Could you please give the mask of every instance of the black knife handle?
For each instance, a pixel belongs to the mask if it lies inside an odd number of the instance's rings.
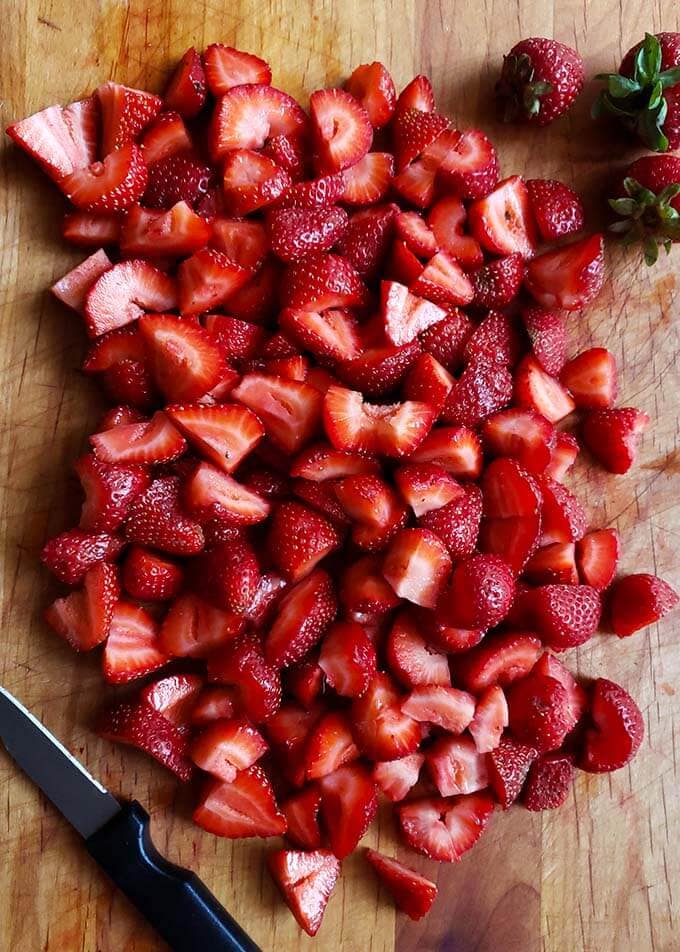
[[[137,801],[122,805],[122,810],[86,841],[88,851],[121,890],[175,952],[262,952],[228,913],[196,875],[166,860],[156,849],[151,839],[149,815]]]

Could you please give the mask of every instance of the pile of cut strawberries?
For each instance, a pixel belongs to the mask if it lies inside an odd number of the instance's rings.
[[[615,528],[589,528],[587,513],[563,481],[582,446],[612,474],[629,470],[648,416],[632,407],[617,407],[617,370],[613,355],[599,346],[568,359],[564,312],[584,308],[604,281],[603,236],[586,233],[579,197],[563,182],[500,176],[497,150],[479,129],[458,130],[436,109],[430,82],[419,75],[397,96],[389,72],[379,62],[357,67],[344,87],[314,91],[307,111],[271,83],[270,67],[259,57],[216,44],[202,55],[187,50],[163,97],[107,81],[84,101],[48,108],[11,126],[8,134],[43,167],[71,204],[62,227],[67,241],[97,249],[53,286],[54,294],[82,317],[91,345],[83,367],[113,403],[75,467],[85,495],[80,523],[46,543],[42,561],[71,590],[46,609],[47,622],[77,651],[101,650],[103,678],[116,685],[146,678],[137,691],[101,715],[100,733],[148,752],[183,780],[200,779],[195,823],[224,837],[286,836],[290,845],[271,854],[270,870],[301,927],[315,934],[344,859],[367,832],[381,796],[391,800],[404,843],[437,861],[456,861],[480,838],[496,806],[554,809],[567,799],[576,770],[612,771],[630,762],[643,738],[643,715],[624,688],[604,678],[580,685],[557,656],[604,629],[624,638],[657,620],[679,600],[667,583],[647,573],[616,578],[620,539]],[[366,856],[402,909],[417,919],[432,905],[437,887],[400,862],[370,850]]]

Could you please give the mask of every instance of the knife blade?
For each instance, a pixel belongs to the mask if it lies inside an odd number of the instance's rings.
[[[175,952],[262,952],[235,921],[196,875],[167,861],[154,847],[149,831],[150,817],[138,802],[122,803],[109,793],[38,720],[8,691],[0,685],[0,740],[9,754],[84,839],[87,850]]]

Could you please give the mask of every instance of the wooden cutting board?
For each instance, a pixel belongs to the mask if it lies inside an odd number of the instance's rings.
[[[431,916],[417,926],[396,913],[357,854],[347,861],[316,944],[301,934],[273,887],[262,863],[271,843],[219,841],[189,824],[192,794],[141,754],[100,741],[87,727],[105,692],[95,657],[76,657],[48,631],[39,616],[55,589],[36,561],[42,542],[75,521],[79,499],[69,469],[102,409],[92,386],[77,373],[86,343],[78,320],[49,297],[45,288],[83,256],[59,242],[62,201],[44,177],[12,148],[3,147],[2,325],[4,590],[0,681],[22,698],[115,794],[137,797],[152,813],[154,839],[169,857],[196,870],[267,952],[319,949],[347,952],[474,952],[677,950],[680,879],[678,765],[680,655],[677,616],[624,642],[602,634],[568,659],[584,676],[606,674],[629,688],[643,709],[648,735],[634,764],[608,777],[580,776],[566,805],[555,814],[533,815],[520,808],[496,816],[480,844],[458,866],[439,865],[409,853],[412,864],[439,882],[440,894]],[[548,34],[575,46],[585,55],[588,75],[612,68],[645,30],[680,29],[677,7],[598,0],[508,0],[483,4],[442,0],[312,2],[285,0],[115,2],[111,0],[29,0],[3,4],[2,125],[54,102],[64,103],[86,94],[106,78],[161,91],[170,66],[190,44],[225,43],[260,52],[272,63],[275,82],[303,99],[317,86],[338,83],[360,62],[382,59],[400,87],[418,71],[431,74],[440,105],[461,125],[480,125],[499,146],[503,172],[564,178],[583,193],[596,222],[603,189],[616,168],[635,154],[623,140],[593,127],[588,115],[595,88],[590,83],[569,116],[543,131],[501,127],[494,120],[490,94],[503,52],[522,36]],[[579,463],[571,483],[589,504],[593,525],[617,525],[623,535],[623,570],[652,570],[679,584],[677,549],[680,538],[678,431],[678,250],[655,268],[645,270],[634,253],[611,252],[609,281],[589,313],[568,318],[573,350],[595,343],[611,348],[621,362],[622,402],[642,407],[653,418],[634,473],[620,479]],[[2,753],[0,762],[0,948],[21,952],[150,952],[163,947],[152,932],[98,871],[66,824]],[[404,856],[386,812],[364,842]]]

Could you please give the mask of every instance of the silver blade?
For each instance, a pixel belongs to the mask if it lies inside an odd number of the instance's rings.
[[[8,752],[22,769],[41,789],[57,808],[84,838],[88,838],[116,814],[121,808],[118,802],[10,692],[0,686],[0,739]]]

